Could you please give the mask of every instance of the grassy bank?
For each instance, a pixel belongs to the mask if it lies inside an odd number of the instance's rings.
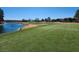
[[[47,51],[79,51],[79,24],[73,23],[50,23],[52,24],[42,25],[37,27],[25,29],[25,30],[12,33],[9,33],[5,35],[0,35],[0,51],[31,51],[29,52],[33,51],[35,52],[36,51],[44,51],[42,52]]]

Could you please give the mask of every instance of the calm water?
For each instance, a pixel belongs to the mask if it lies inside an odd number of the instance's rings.
[[[0,25],[0,33],[12,32],[17,30],[19,28],[23,27],[23,24],[21,24],[13,22],[6,22],[2,25]]]

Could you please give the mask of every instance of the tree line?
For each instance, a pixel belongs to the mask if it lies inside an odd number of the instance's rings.
[[[29,19],[28,20],[24,19],[21,20],[24,22],[79,22],[79,10],[77,10],[73,18],[71,17],[67,18],[63,18],[51,19],[50,17],[44,18],[46,19],[42,18],[42,19],[37,18],[33,20]]]
[[[37,18],[33,20],[31,19],[27,20],[29,19],[25,20],[27,19],[22,19],[22,22],[79,22],[79,19],[75,18],[66,18],[62,19],[58,18],[56,19],[52,19],[50,17],[43,19],[44,18],[41,19]]]

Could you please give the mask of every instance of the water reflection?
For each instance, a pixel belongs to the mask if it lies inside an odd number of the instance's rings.
[[[0,25],[0,33],[3,33],[4,31],[4,26],[2,25]]]

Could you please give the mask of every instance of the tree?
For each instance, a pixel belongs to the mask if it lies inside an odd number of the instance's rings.
[[[68,18],[69,20],[69,22],[73,22],[73,18]]]
[[[28,20],[26,19],[22,19],[22,22],[28,22]]]
[[[39,18],[35,18],[34,22],[35,21],[36,22],[40,22]]]
[[[45,22],[48,22],[48,20],[49,19],[45,18]]]
[[[60,22],[62,20],[58,18],[58,19],[55,20],[58,22]]]
[[[51,18],[49,17],[47,18],[45,18],[46,23],[47,22],[50,22],[51,20]]]
[[[22,19],[22,22],[25,22],[25,19]]]
[[[27,22],[31,22],[32,20],[33,19],[28,19]]]
[[[75,14],[74,18],[79,18],[79,10],[77,10]]]
[[[4,13],[2,9],[0,7],[0,24],[3,23],[4,19],[3,20],[4,14]]]
[[[4,13],[2,9],[0,7],[0,17],[4,17]]]
[[[55,22],[56,19],[51,19],[51,22]]]
[[[49,23],[51,20],[51,18],[49,17],[47,19]]]
[[[41,21],[44,22],[45,21],[42,17]]]
[[[74,17],[76,22],[79,22],[79,8],[76,12]]]

